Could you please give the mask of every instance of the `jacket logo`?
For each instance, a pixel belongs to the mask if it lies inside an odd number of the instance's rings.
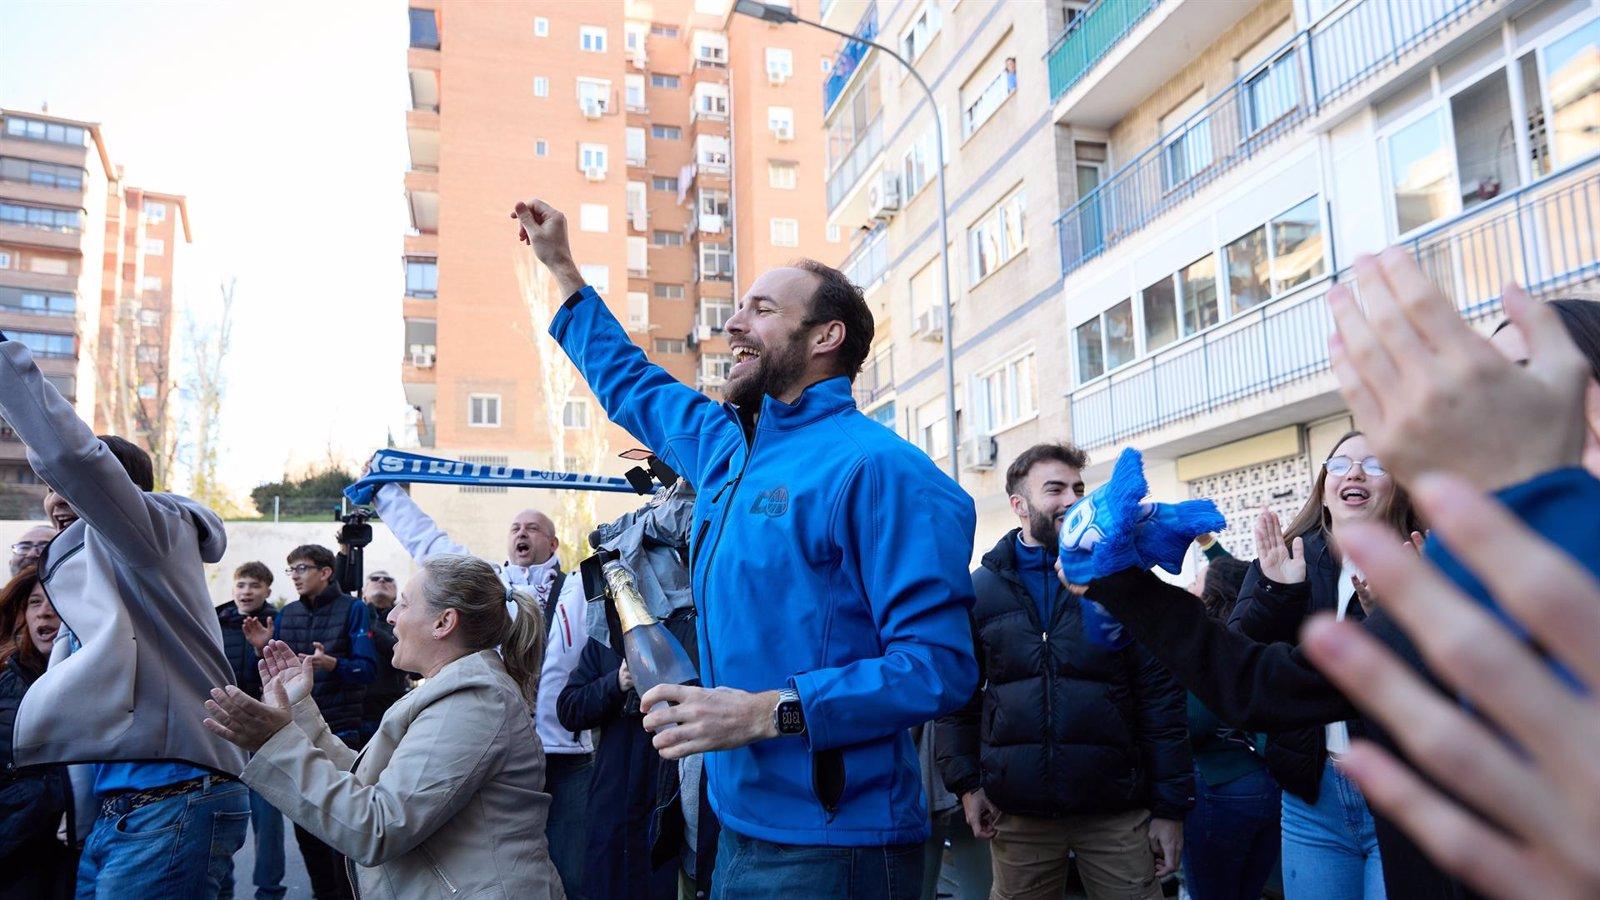
[[[749,510],[750,514],[763,514],[769,517],[777,517],[785,514],[789,506],[789,496],[786,486],[781,486],[759,493]]]

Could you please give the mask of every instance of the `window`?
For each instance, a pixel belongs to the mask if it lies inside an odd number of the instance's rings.
[[[548,142],[542,138],[535,141],[535,155],[538,157],[543,157],[548,156]]]
[[[1105,373],[1105,363],[1102,342],[1101,317],[1096,317],[1077,326],[1074,331],[1077,362],[1078,380],[1081,384],[1092,380]]]
[[[406,272],[406,296],[415,298],[432,299],[437,297],[437,259],[421,258],[407,258],[405,262]]]
[[[712,215],[726,218],[730,211],[730,195],[727,190],[718,188],[701,188],[698,192],[696,208],[701,216]]]
[[[647,153],[644,128],[630,126],[625,129],[625,154],[628,164],[632,166],[643,166],[647,160]]]
[[[925,50],[940,29],[942,16],[936,0],[925,0],[921,8],[912,16],[911,23],[901,36],[901,53],[909,61],[915,61]]]
[[[725,85],[714,83],[702,83],[695,86],[693,110],[695,117],[726,118],[728,111],[728,90]]]
[[[468,423],[470,427],[500,427],[500,396],[496,394],[469,394],[469,419]]]
[[[969,230],[969,253],[971,261],[971,283],[975,284],[1025,249],[1023,222],[1024,194],[1017,193],[996,206]]]
[[[596,168],[603,170],[607,169],[608,157],[608,148],[603,144],[581,143],[579,147],[579,168],[585,170]]]
[[[681,232],[661,229],[652,231],[651,244],[660,247],[679,247],[684,245],[684,236]]]
[[[541,98],[548,97],[549,85],[548,78],[543,76],[536,76],[533,80],[533,90],[534,96]]]
[[[7,117],[5,130],[6,136],[20,138],[81,146],[85,145],[87,132],[82,127],[42,121],[13,115]]]
[[[607,41],[607,30],[601,27],[589,26],[580,26],[579,31],[581,50],[588,52],[602,53],[606,51]]]
[[[732,272],[732,260],[729,243],[703,242],[699,246],[700,278],[707,280],[731,280]]]
[[[1270,222],[1272,259],[1271,274],[1274,295],[1279,295],[1322,275],[1325,270],[1325,257],[1317,197],[1312,197]]]
[[[1016,65],[1014,57],[1006,57],[998,62],[986,62],[961,90],[961,101],[963,108],[963,136],[969,136],[979,129],[1016,89]]]
[[[151,309],[141,309],[138,314],[138,321],[140,326],[145,327],[159,327],[161,324],[161,314],[159,310]]]
[[[679,33],[677,26],[652,23],[650,27],[650,34],[657,36],[673,38],[677,37]]]
[[[925,265],[910,278],[908,285],[910,308],[913,318],[913,326],[917,328],[917,321],[926,313],[931,313],[940,307],[939,261],[937,258]]]
[[[1106,346],[1105,359],[1106,369],[1111,370],[1133,360],[1136,354],[1133,323],[1132,303],[1131,298],[1122,301],[1114,306],[1104,314],[1104,333]]]
[[[74,296],[70,294],[49,293],[24,289],[0,287],[0,308],[10,311],[22,312],[38,315],[70,317],[75,313],[76,304]]]
[[[78,190],[82,189],[85,173],[81,167],[50,163],[11,157],[0,157],[0,180],[26,183],[40,186]]]
[[[785,81],[793,75],[793,54],[789,49],[768,47],[765,52],[765,60],[769,81],[778,82]]]
[[[651,74],[650,78],[652,87],[671,89],[677,89],[680,85],[680,80],[678,76],[662,74]]]
[[[1225,255],[1231,314],[1235,315],[1263,302],[1271,297],[1269,262],[1266,237],[1266,226],[1262,225],[1227,245]]]
[[[974,379],[970,393],[973,403],[973,421],[978,434],[994,434],[1035,416],[1037,412],[1034,353],[1030,353],[1009,361]]]
[[[165,255],[165,243],[163,239],[155,238],[146,238],[143,243],[143,254],[151,256],[161,256]]]
[[[581,231],[601,233],[607,233],[609,229],[609,208],[604,204],[582,203],[580,207],[579,225]]]
[[[687,352],[686,340],[680,339],[671,339],[655,338],[653,342],[653,351],[657,354],[682,354]]]
[[[590,424],[590,406],[588,400],[580,399],[568,399],[564,405],[562,417],[563,426],[567,428],[588,428]]]
[[[841,229],[839,225],[835,224],[829,224],[826,228],[826,240],[830,243],[839,243],[841,240]]]
[[[167,207],[165,203],[148,201],[144,205],[143,210],[145,218],[150,222],[157,223],[164,222],[167,215]]]
[[[152,345],[141,345],[136,348],[136,361],[140,363],[158,363],[161,359],[161,351],[160,347]]]
[[[12,262],[13,258],[11,252],[7,251],[0,251],[0,268],[10,269],[13,264]]]
[[[625,78],[625,105],[630,110],[642,111],[646,109],[645,90],[645,78],[641,75],[627,74]]]
[[[1141,307],[1144,324],[1144,336],[1146,351],[1153,351],[1175,340],[1178,336],[1177,302],[1175,276],[1167,276],[1141,291]]]
[[[141,281],[141,290],[148,292],[158,292],[163,290],[163,280],[160,276],[144,275]]]
[[[770,235],[773,246],[786,247],[794,247],[799,245],[798,226],[798,220],[786,218],[772,218],[770,222]]]
[[[602,265],[581,265],[580,272],[585,282],[597,292],[603,295],[609,291],[609,267]]]
[[[768,121],[769,127],[775,136],[782,140],[792,139],[794,135],[794,112],[792,108],[780,106],[768,106]]]
[[[903,178],[902,182],[906,201],[913,196],[934,177],[936,162],[936,136],[931,128],[910,144],[902,159]]]
[[[696,145],[697,150],[696,157],[698,164],[703,168],[714,171],[724,171],[728,168],[729,144],[727,137],[719,135],[702,134],[697,136]]]
[[[1164,186],[1169,190],[1183,184],[1211,165],[1213,158],[1209,115],[1196,121],[1193,117],[1206,105],[1203,92],[1196,91],[1160,120],[1159,129],[1162,134],[1162,147]]]
[[[769,186],[773,188],[791,190],[795,189],[797,185],[797,167],[795,163],[782,161],[769,161],[768,165],[769,179]]]
[[[949,437],[947,419],[946,401],[943,397],[930,401],[915,410],[911,427],[913,440],[920,448],[932,458],[937,459],[947,455],[949,451]]]
[[[1209,254],[1179,271],[1177,275],[1178,286],[1181,294],[1181,321],[1185,336],[1196,333],[1217,323],[1220,317],[1220,307],[1218,298],[1216,254]]]
[[[140,384],[137,388],[137,396],[141,399],[156,399],[157,395],[157,388],[155,384],[148,382]]]
[[[409,8],[410,46],[414,48],[438,50],[441,45],[438,30],[438,24],[435,11],[429,9]]]
[[[648,274],[649,266],[648,240],[642,236],[628,236],[626,240],[627,254],[627,269],[630,277],[643,277]]]
[[[700,379],[703,384],[710,385],[719,385],[725,382],[731,369],[733,362],[732,354],[705,353],[701,356]]]
[[[29,227],[64,232],[81,232],[81,210],[34,206],[0,201],[0,223],[22,225]]]
[[[651,186],[652,190],[675,193],[679,190],[679,185],[677,177],[659,176],[652,176]]]
[[[27,268],[33,272],[50,275],[68,275],[73,274],[73,268],[68,259],[56,256],[48,256],[36,252],[29,255]]]
[[[699,313],[699,324],[717,331],[723,330],[727,322],[734,315],[734,303],[731,299],[723,298],[708,298],[701,298]]]
[[[822,57],[820,60],[820,70],[822,74],[827,74],[831,73],[832,67],[832,59],[828,57]]]
[[[645,46],[647,30],[644,26],[632,22],[625,24],[625,49],[628,53],[636,55],[643,54]]]
[[[651,127],[651,137],[658,139],[677,140],[682,138],[682,129],[677,126],[654,124]]]
[[[607,80],[579,77],[576,82],[578,103],[587,115],[607,112],[610,108],[611,90],[611,83]]]
[[[1275,123],[1300,106],[1299,66],[1292,45],[1253,72],[1247,74],[1243,80],[1243,115],[1246,134],[1254,134]],[[1282,45],[1287,37],[1280,29],[1264,39]]]
[[[534,35],[537,37],[547,37],[549,33],[549,20],[544,17],[535,17],[534,22]]]
[[[648,217],[646,185],[641,181],[629,180],[626,184],[626,216],[631,219],[635,230],[643,230],[643,225]]]
[[[1554,135],[1552,151],[1557,165],[1566,165],[1586,157],[1600,149],[1600,105],[1595,100],[1600,91],[1600,78],[1596,78],[1596,59],[1600,54],[1600,21],[1595,21],[1543,48],[1544,93],[1549,103],[1550,132]]]
[[[658,283],[653,286],[653,292],[655,297],[659,299],[684,299],[685,295],[685,287],[681,284],[672,284]]]
[[[720,33],[705,31],[695,31],[692,36],[693,56],[696,66],[708,66],[720,68],[726,66],[728,55],[728,40],[726,35]]]
[[[20,331],[7,331],[7,337],[20,342],[30,350],[33,355],[46,358],[57,358],[72,357],[75,353],[75,341],[72,334],[64,334]]]

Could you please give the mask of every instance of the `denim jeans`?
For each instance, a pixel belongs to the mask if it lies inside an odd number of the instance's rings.
[[[121,900],[125,898],[216,898],[233,854],[242,846],[249,817],[247,790],[240,782],[209,779],[203,787],[141,807],[114,818],[101,816],[95,823],[79,862],[77,890],[78,900]]]
[[[594,758],[589,754],[547,754],[546,759],[546,791],[551,797],[546,827],[550,856],[564,887],[568,900],[585,900],[582,877],[586,863],[587,811]]]
[[[1259,900],[1280,854],[1281,791],[1272,776],[1263,768],[1220,785],[1210,785],[1196,769],[1196,804],[1186,817],[1183,831],[1182,866],[1185,886],[1193,900]]]
[[[287,893],[283,883],[285,872],[285,835],[283,814],[252,789],[248,792],[251,830],[254,841],[254,861],[253,882],[256,900],[281,900]],[[227,872],[222,881],[220,896],[226,898],[234,897],[233,862],[230,858]]]
[[[804,897],[825,897],[840,900],[918,900],[922,891],[923,843],[872,847],[838,847],[783,845],[743,836],[724,826],[720,833],[712,891],[713,900],[793,900]]]
[[[1338,771],[1331,760],[1325,764],[1317,802],[1311,805],[1285,791],[1282,797],[1282,857],[1285,900],[1383,900],[1386,896],[1373,820],[1360,791]]]

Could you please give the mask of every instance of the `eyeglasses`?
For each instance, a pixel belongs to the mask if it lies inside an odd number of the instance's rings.
[[[1359,466],[1366,475],[1377,477],[1387,475],[1386,470],[1376,456],[1368,456],[1358,461],[1343,455],[1329,458],[1324,463],[1324,467],[1327,473],[1336,477],[1341,477],[1347,474],[1355,467]]]
[[[324,567],[310,564],[297,564],[284,570],[285,574],[294,575],[303,574],[307,572],[319,569]]]
[[[370,581],[393,583],[395,579],[386,575],[370,575],[367,580]]]
[[[41,554],[49,544],[48,540],[39,542],[19,542],[10,546],[14,554],[20,555]]]

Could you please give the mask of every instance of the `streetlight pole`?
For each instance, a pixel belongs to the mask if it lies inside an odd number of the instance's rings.
[[[936,172],[940,242],[939,247],[942,295],[943,354],[949,451],[949,475],[960,484],[960,466],[956,406],[953,337],[953,309],[951,300],[943,122],[931,88],[912,64],[891,48],[872,40],[799,17],[789,8],[752,0],[736,0],[734,12],[755,17],[776,24],[796,23],[810,26],[877,49],[900,63],[912,76],[921,89],[934,116],[937,159]]]

